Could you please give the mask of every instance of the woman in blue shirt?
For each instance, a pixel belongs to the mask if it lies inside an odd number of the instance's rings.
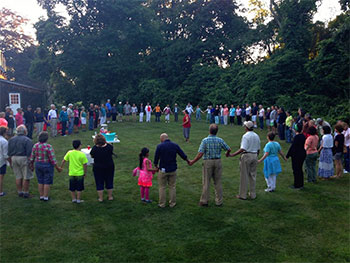
[[[62,106],[62,109],[60,113],[59,118],[60,121],[62,126],[61,130],[61,134],[62,136],[66,136],[66,131],[68,119],[67,109],[66,106]]]
[[[230,124],[232,125],[234,124],[235,112],[236,110],[233,104],[231,104],[231,107],[229,112],[230,120]]]

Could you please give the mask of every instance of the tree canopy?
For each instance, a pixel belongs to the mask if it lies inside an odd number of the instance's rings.
[[[54,100],[64,103],[78,101],[98,103],[108,98],[136,102],[146,102],[166,104],[191,102],[195,104],[222,103],[240,104],[249,101],[267,104],[280,104],[292,110],[304,105],[314,113],[326,115],[338,114],[342,107],[344,115],[349,101],[349,1],[339,0],[344,12],[328,24],[313,21],[319,0],[270,0],[270,6],[266,7],[258,0],[250,0],[251,11],[256,15],[251,23],[243,15],[246,11],[234,0],[52,0],[37,0],[47,12],[48,18],[36,23],[38,45],[35,49],[36,54],[31,63],[30,73],[33,78],[44,83]],[[54,7],[59,4],[64,5],[69,15],[68,19],[57,14]]]

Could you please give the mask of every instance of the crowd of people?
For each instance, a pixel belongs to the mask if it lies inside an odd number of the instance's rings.
[[[7,165],[11,166],[16,177],[17,192],[20,197],[29,198],[29,183],[32,178],[34,169],[37,177],[40,200],[48,201],[50,188],[53,183],[54,169],[61,172],[66,162],[70,163],[68,168],[70,178],[69,189],[74,203],[81,203],[88,161],[86,155],[80,151],[81,143],[78,139],[72,142],[73,149],[67,152],[59,166],[53,148],[48,142],[49,134],[44,129],[50,127],[52,137],[56,137],[60,128],[62,137],[87,128],[92,130],[103,124],[110,122],[135,121],[143,122],[146,114],[146,122],[151,122],[151,113],[155,114],[156,122],[160,122],[161,114],[165,115],[165,122],[170,123],[170,115],[174,114],[174,121],[178,122],[180,113],[184,114],[182,125],[185,141],[189,141],[191,120],[201,120],[201,114],[206,113],[206,121],[210,123],[209,136],[203,139],[199,147],[198,153],[191,161],[177,143],[172,142],[167,134],[161,134],[160,139],[161,143],[157,146],[153,162],[149,158],[149,149],[141,148],[139,166],[135,168],[133,174],[138,177],[142,201],[146,203],[153,202],[149,198],[149,190],[152,185],[153,175],[157,173],[159,189],[159,207],[166,207],[165,189],[168,183],[170,196],[169,207],[176,206],[176,156],[178,155],[191,166],[201,159],[203,160],[203,187],[199,205],[208,207],[210,179],[213,179],[215,188],[215,204],[221,207],[223,200],[221,177],[222,173],[221,152],[225,150],[227,158],[240,155],[240,183],[238,199],[248,200],[248,187],[250,200],[256,198],[255,186],[258,162],[264,162],[263,172],[267,183],[266,192],[274,192],[276,188],[276,177],[282,172],[279,155],[285,160],[291,157],[294,178],[293,189],[302,189],[304,185],[304,168],[307,175],[307,182],[312,183],[317,182],[317,177],[322,180],[341,177],[345,173],[349,173],[350,133],[348,120],[338,121],[333,129],[329,123],[319,118],[315,120],[302,109],[298,109],[298,116],[293,116],[281,107],[271,106],[265,110],[262,105],[248,104],[244,107],[223,105],[209,106],[204,112],[198,105],[195,110],[190,103],[182,111],[176,103],[172,109],[168,104],[163,110],[158,103],[154,108],[148,103],[139,107],[127,103],[111,104],[108,99],[106,104],[97,105],[91,104],[87,109],[69,104],[68,107],[63,106],[59,113],[53,104],[46,115],[38,107],[34,113],[29,105],[25,113],[20,108],[14,116],[10,108],[0,114],[0,196],[4,196],[3,187],[3,180],[6,173]],[[94,160],[93,169],[98,197],[98,201],[103,202],[103,190],[107,190],[109,200],[113,200],[113,181],[114,175],[113,146],[107,143],[103,135],[98,134],[94,140],[95,144],[90,154]],[[245,130],[239,149],[233,153],[227,143],[217,136],[219,125],[242,125]],[[260,146],[260,137],[253,129],[265,129],[267,127],[267,143],[263,149],[264,153],[259,160]],[[288,153],[284,154],[279,143],[275,140],[275,136],[291,144]],[[34,146],[32,138],[35,129],[38,141]]]

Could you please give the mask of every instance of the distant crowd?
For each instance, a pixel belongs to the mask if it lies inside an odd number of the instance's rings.
[[[149,149],[142,148],[139,155],[140,163],[134,170],[133,174],[138,177],[142,202],[150,203],[149,192],[154,174],[158,172],[159,196],[159,207],[165,207],[165,188],[169,185],[170,207],[176,206],[176,156],[179,155],[191,166],[201,159],[203,160],[203,188],[199,206],[208,206],[210,179],[214,179],[215,193],[215,204],[220,207],[223,201],[221,179],[222,170],[221,159],[221,151],[225,150],[227,158],[240,155],[240,182],[239,193],[236,197],[243,200],[256,198],[255,187],[257,163],[264,162],[263,172],[267,183],[266,192],[274,192],[276,188],[276,178],[282,171],[278,154],[285,160],[291,157],[294,178],[293,189],[299,190],[304,188],[304,168],[307,175],[307,182],[312,183],[317,182],[317,177],[322,180],[341,177],[345,173],[349,173],[350,133],[348,120],[339,120],[334,127],[320,118],[315,120],[300,107],[297,116],[293,116],[281,107],[271,106],[265,110],[263,106],[255,103],[244,107],[223,105],[209,106],[203,112],[199,105],[194,109],[189,102],[185,109],[180,109],[176,103],[172,109],[168,104],[163,110],[158,104],[154,108],[148,103],[139,107],[127,103],[111,104],[109,99],[106,104],[97,105],[91,104],[88,109],[70,104],[59,112],[53,104],[46,115],[38,108],[33,112],[30,105],[24,113],[20,108],[14,117],[10,107],[0,114],[0,196],[4,196],[3,181],[8,163],[12,167],[16,178],[17,191],[20,197],[29,198],[29,183],[32,178],[34,169],[37,176],[40,200],[48,201],[50,187],[53,183],[54,167],[59,173],[63,169],[65,162],[69,162],[70,190],[74,204],[82,202],[81,194],[84,189],[84,181],[88,161],[85,153],[81,152],[81,143],[78,139],[72,142],[73,149],[67,152],[59,166],[57,162],[53,147],[48,143],[49,135],[44,129],[50,127],[52,136],[56,137],[60,128],[62,137],[86,129],[92,130],[108,122],[136,121],[143,122],[146,114],[146,122],[151,122],[151,114],[155,114],[156,122],[160,122],[161,114],[165,115],[165,122],[170,123],[170,115],[174,114],[174,121],[178,121],[180,112],[184,114],[182,123],[185,140],[189,141],[191,120],[201,121],[201,114],[206,113],[206,121],[210,123],[209,136],[203,139],[196,156],[191,161],[176,143],[172,142],[167,134],[161,134],[160,139],[161,143],[157,146],[153,164],[149,157]],[[108,200],[113,200],[113,183],[114,173],[113,146],[107,143],[103,135],[99,134],[94,138],[95,145],[89,153],[94,160],[93,169],[99,202],[103,202],[103,191],[107,188]],[[245,130],[239,149],[233,153],[227,143],[217,136],[219,125],[230,125],[242,125]],[[260,137],[253,129],[265,129],[266,125],[268,132],[267,136],[268,142],[265,146],[263,155],[259,158],[260,148]],[[280,144],[275,140],[275,136],[291,144],[286,156],[282,151]],[[33,145],[32,138],[34,127],[39,141]],[[16,136],[13,135],[16,127]]]

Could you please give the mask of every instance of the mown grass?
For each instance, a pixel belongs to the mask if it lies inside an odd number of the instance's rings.
[[[190,143],[184,143],[180,123],[125,123],[109,125],[110,130],[116,131],[122,143],[115,146],[115,152],[118,156],[115,160],[116,169],[115,178],[115,200],[111,202],[98,203],[92,172],[90,166],[83,195],[84,203],[80,205],[70,203],[67,169],[60,174],[56,173],[51,193],[52,200],[46,203],[38,201],[37,183],[35,178],[31,183],[31,192],[36,196],[32,199],[27,200],[17,197],[15,189],[15,179],[11,169],[5,178],[5,190],[8,194],[0,199],[1,209],[0,231],[1,235],[0,258],[1,262],[136,262],[144,261],[155,262],[173,261],[200,262],[272,262],[276,261],[299,262],[350,262],[349,240],[349,174],[338,180],[321,181],[316,184],[306,184],[304,191],[294,191],[288,188],[293,180],[290,161],[282,163],[283,173],[277,178],[277,191],[273,193],[264,193],[265,183],[262,172],[263,164],[259,165],[257,183],[257,199],[253,201],[243,201],[233,198],[238,193],[239,181],[238,158],[223,158],[224,207],[216,207],[211,201],[209,209],[197,206],[201,192],[201,163],[190,167],[178,157],[177,198],[177,207],[161,209],[156,206],[158,198],[158,187],[156,179],[150,193],[155,202],[149,205],[142,204],[139,200],[139,189],[137,185],[137,179],[132,177],[132,169],[137,166],[139,149],[149,146],[152,159],[161,132],[167,132],[172,140],[178,143],[191,159],[196,155],[200,142],[208,133],[208,126],[205,122],[193,123]],[[50,143],[54,146],[58,160],[62,160],[63,156],[71,147],[71,140],[80,138],[84,145],[92,144],[91,132],[81,133],[70,137],[50,139]],[[219,134],[234,150],[238,149],[243,131],[242,127],[220,127]],[[263,146],[266,142],[266,131],[259,132]],[[283,152],[287,151],[288,145],[282,142]],[[212,189],[211,199],[215,196]]]

